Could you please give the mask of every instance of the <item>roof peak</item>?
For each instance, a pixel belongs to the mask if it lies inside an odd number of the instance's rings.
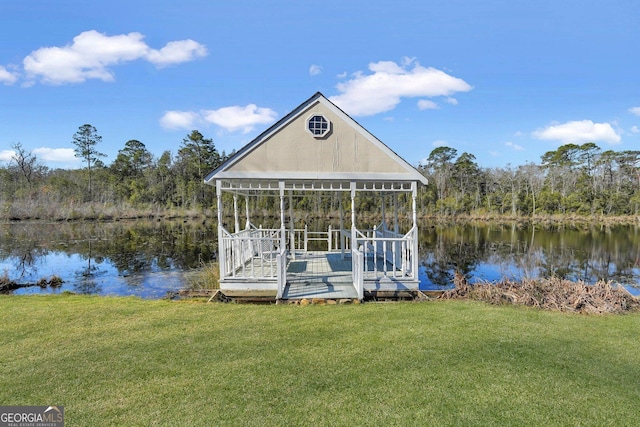
[[[354,180],[383,181],[387,179],[395,181],[415,181],[423,184],[427,183],[426,178],[413,167],[321,93],[318,91],[243,147],[238,152],[205,178],[205,182],[212,184],[218,179],[255,179],[262,178],[272,180],[302,179],[343,180],[347,177]],[[331,131],[319,133],[310,131],[311,117],[307,112],[312,111],[325,116]],[[315,107],[319,101],[322,107]]]

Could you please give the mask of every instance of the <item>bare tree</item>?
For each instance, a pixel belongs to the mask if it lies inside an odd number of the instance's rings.
[[[38,168],[37,162],[37,158],[34,154],[26,152],[20,141],[12,146],[16,153],[12,157],[12,159],[16,164],[22,175],[27,183],[28,188],[32,186],[32,181],[37,168]]]

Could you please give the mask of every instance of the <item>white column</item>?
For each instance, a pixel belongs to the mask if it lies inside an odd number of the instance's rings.
[[[250,220],[249,201],[249,197],[247,196],[245,196],[245,217],[246,215],[245,229],[249,229],[250,227]]]
[[[226,266],[225,251],[223,246],[223,242],[222,209],[222,181],[217,179],[216,184],[217,212],[217,217],[218,225],[217,229],[218,233],[218,258],[220,273],[220,279],[223,280],[226,274],[225,267]]]
[[[414,279],[418,279],[418,256],[419,258],[418,249],[418,237],[417,214],[416,206],[417,196],[417,182],[414,181],[412,184],[412,218],[414,230],[414,238],[412,254],[412,271]]]
[[[356,182],[350,182],[351,204],[351,241],[352,247],[357,249],[356,236],[356,228],[355,221],[356,217],[355,206],[356,186]]]
[[[280,230],[281,230],[280,243],[281,245],[280,250],[283,250],[286,246],[286,240],[285,233],[286,235],[285,222],[285,196],[284,192],[285,188],[285,184],[284,181],[279,181],[280,208],[280,217],[281,221]]]
[[[238,203],[237,198],[237,194],[234,193],[233,197],[234,215],[234,232],[237,233],[240,231],[239,222]]]
[[[217,216],[218,226],[222,228],[222,190],[221,188],[222,184],[221,180],[217,180],[216,183],[216,187],[217,209]]]
[[[380,194],[381,200],[381,212],[382,220],[381,225],[383,225],[383,229],[386,229],[386,216],[385,201],[385,197],[382,193]]]
[[[339,232],[340,245],[341,255],[342,259],[344,259],[345,253],[345,238],[343,234],[344,226],[344,214],[342,200],[342,193],[340,192],[338,193],[339,197],[339,218],[340,224],[339,222],[340,234]]]
[[[399,214],[398,201],[398,194],[394,193],[393,197],[394,209],[394,233],[398,234],[399,232],[399,225],[398,218]]]
[[[295,221],[293,211],[293,205],[292,190],[289,190],[289,213],[290,219],[289,217],[290,239],[290,249],[293,259],[295,259]]]
[[[413,182],[412,185],[412,218],[413,226],[417,226],[417,211],[416,207],[417,197],[417,182]]]

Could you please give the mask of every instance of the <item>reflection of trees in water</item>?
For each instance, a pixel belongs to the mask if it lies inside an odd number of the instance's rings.
[[[78,283],[92,282],[96,276],[98,276],[101,272],[100,268],[97,265],[103,261],[101,258],[94,260],[92,249],[92,239],[88,237],[87,242],[88,240],[89,253],[81,257],[86,260],[86,267],[76,273],[78,277],[79,275],[82,279]],[[98,286],[94,284],[89,286],[89,288],[95,288]],[[90,292],[84,292],[80,290],[77,292],[84,293],[92,293]]]
[[[96,281],[94,276],[85,276],[80,280],[76,281],[74,285],[74,292],[79,294],[83,294],[92,295],[99,294],[102,292],[102,288]]]
[[[104,237],[105,244],[102,252],[108,257],[121,273],[127,274],[154,269],[164,270],[169,269],[186,269],[198,267],[203,262],[207,262],[213,259],[216,239],[212,231],[197,223],[172,222],[168,223],[145,223],[145,225],[128,228]]]
[[[185,269],[199,267],[202,262],[207,262],[214,258],[217,243],[212,226],[206,227],[201,223],[177,221],[123,221],[110,223],[96,222],[61,223],[52,224],[42,223],[9,224],[0,228],[2,235],[0,242],[0,258],[16,257],[22,266],[35,266],[40,257],[54,251],[78,255],[87,261],[87,267],[79,274],[93,277],[100,272],[98,266],[108,259],[122,275],[152,270]]]
[[[606,229],[595,227],[584,230],[562,228],[536,229],[505,225],[447,226],[429,227],[421,223],[420,248],[421,263],[429,280],[436,285],[451,285],[456,270],[472,281],[476,270],[483,264],[491,264],[511,279],[555,276],[591,282],[601,279],[627,283],[640,283],[640,227],[614,227]],[[110,223],[89,222],[67,223],[16,223],[0,225],[0,259],[15,258],[15,269],[25,275],[37,274],[39,258],[53,252],[77,254],[88,263],[78,274],[89,274],[79,282],[88,293],[94,286],[102,264],[107,262],[112,263],[122,276],[147,271],[185,270],[198,267],[214,258],[217,241],[213,225],[204,225],[200,222],[166,221],[123,221]]]
[[[467,230],[456,227],[431,229],[426,244],[433,243],[433,254],[427,259],[423,259],[422,265],[425,267],[425,272],[432,283],[442,286],[448,285],[452,283],[454,273],[457,272],[467,277],[481,259],[482,255],[480,251],[481,247],[484,243],[484,239],[474,231],[476,229]],[[422,234],[420,241],[422,242],[425,233]]]
[[[540,238],[538,245],[545,254],[539,258],[540,275],[545,277],[554,276],[571,280],[581,280],[591,283],[601,280],[612,281],[623,283],[633,283],[639,281],[636,261],[639,254],[638,249],[640,240],[636,229],[632,227],[604,230],[597,228],[585,230],[562,230],[539,232]]]
[[[495,225],[471,226],[467,225],[432,228],[422,231],[420,238],[422,263],[428,277],[434,284],[447,285],[452,283],[454,271],[458,271],[471,280],[475,269],[481,263],[492,264],[504,271],[506,277],[515,272],[520,277],[557,277],[594,283],[599,280],[609,280],[622,283],[640,283],[639,261],[640,257],[640,233],[638,227],[622,227],[606,229],[594,228],[583,230],[560,228],[545,229]]]
[[[14,266],[14,274],[17,279],[38,274],[37,263],[40,258],[49,252],[46,247],[40,243],[41,237],[34,228],[26,224],[21,224],[13,227],[4,227],[0,228],[0,259],[10,258],[15,259]]]

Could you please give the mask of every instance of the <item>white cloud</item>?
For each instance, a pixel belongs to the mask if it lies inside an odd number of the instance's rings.
[[[355,73],[350,80],[340,83],[336,86],[340,94],[329,98],[347,113],[356,116],[362,116],[373,115],[394,109],[401,102],[401,98],[449,96],[458,92],[467,92],[473,88],[463,80],[436,69],[423,67],[411,58],[404,58],[401,66],[391,61],[382,61],[368,64],[371,74]],[[413,68],[407,69],[412,64]]]
[[[78,166],[82,160],[76,157],[74,149],[70,148],[55,148],[41,147],[32,150],[30,154],[34,155],[38,160],[48,164],[51,163],[57,163],[57,167],[69,167]],[[16,154],[16,152],[12,150],[2,150],[0,153],[0,162],[10,162]]]
[[[635,115],[640,116],[640,107],[632,107],[631,109],[630,107],[628,111]]]
[[[18,74],[10,71],[5,68],[6,67],[0,66],[0,83],[4,83],[5,85],[9,85],[13,84],[17,81],[18,77]]]
[[[175,41],[170,42],[159,50],[149,50],[145,57],[151,62],[160,67],[191,61],[199,57],[205,57],[208,53],[206,47],[188,38],[187,40]]]
[[[168,111],[161,117],[160,122],[161,126],[166,129],[183,129],[192,130],[195,124],[200,120],[200,116],[198,113],[186,111]]]
[[[448,146],[448,142],[444,140],[436,140],[432,142],[432,146],[435,147],[444,147]]]
[[[0,151],[0,161],[7,162],[11,161],[12,159],[15,155],[16,154],[15,151],[11,150],[4,150]]]
[[[525,149],[521,146],[517,144],[515,144],[511,142],[506,142],[505,145],[510,148],[517,151],[524,151]]]
[[[161,126],[166,129],[193,129],[194,125],[212,123],[230,132],[242,131],[244,133],[251,132],[256,125],[270,124],[275,121],[278,113],[268,108],[263,108],[259,107],[254,104],[250,104],[246,106],[233,106],[225,107],[215,110],[201,110],[200,112],[188,111],[167,111],[160,120]]]
[[[48,84],[80,83],[90,79],[97,79],[105,81],[114,81],[114,73],[109,67],[125,62],[142,59],[146,60],[158,66],[164,66],[189,61],[207,54],[206,47],[192,40],[172,41],[159,50],[152,49],[143,40],[145,35],[135,32],[112,36],[108,36],[93,29],[79,34],[73,39],[73,43],[62,47],[45,47],[35,50],[23,60],[23,66],[31,85],[36,79]]]
[[[434,102],[429,100],[424,100],[422,99],[418,101],[417,105],[420,110],[433,109],[439,109],[439,108],[438,104]]]
[[[610,123],[595,123],[590,120],[583,120],[581,121],[573,121],[562,124],[555,124],[533,132],[533,137],[544,140],[555,140],[565,144],[573,143],[578,144],[589,142],[603,142],[611,144],[617,144],[621,142],[621,137],[613,128]]]
[[[633,127],[632,125],[631,132],[634,133],[640,133],[640,129],[639,127],[634,125]]]
[[[313,65],[310,66],[309,70],[309,74],[312,76],[316,76],[321,74],[322,72],[322,66],[313,64]]]
[[[268,108],[262,108],[258,107],[254,104],[250,104],[244,107],[238,106],[223,107],[217,110],[206,110],[201,112],[205,121],[215,124],[231,132],[242,130],[243,134],[251,131],[255,125],[262,124],[271,124],[276,118],[278,113]]]
[[[458,105],[458,103],[459,103],[457,99],[451,97],[447,97],[449,98],[446,98],[446,102],[452,105]]]
[[[47,162],[62,163],[66,164],[73,163],[78,163],[81,161],[75,155],[74,149],[70,148],[55,148],[41,147],[33,150],[32,152],[37,158]]]

